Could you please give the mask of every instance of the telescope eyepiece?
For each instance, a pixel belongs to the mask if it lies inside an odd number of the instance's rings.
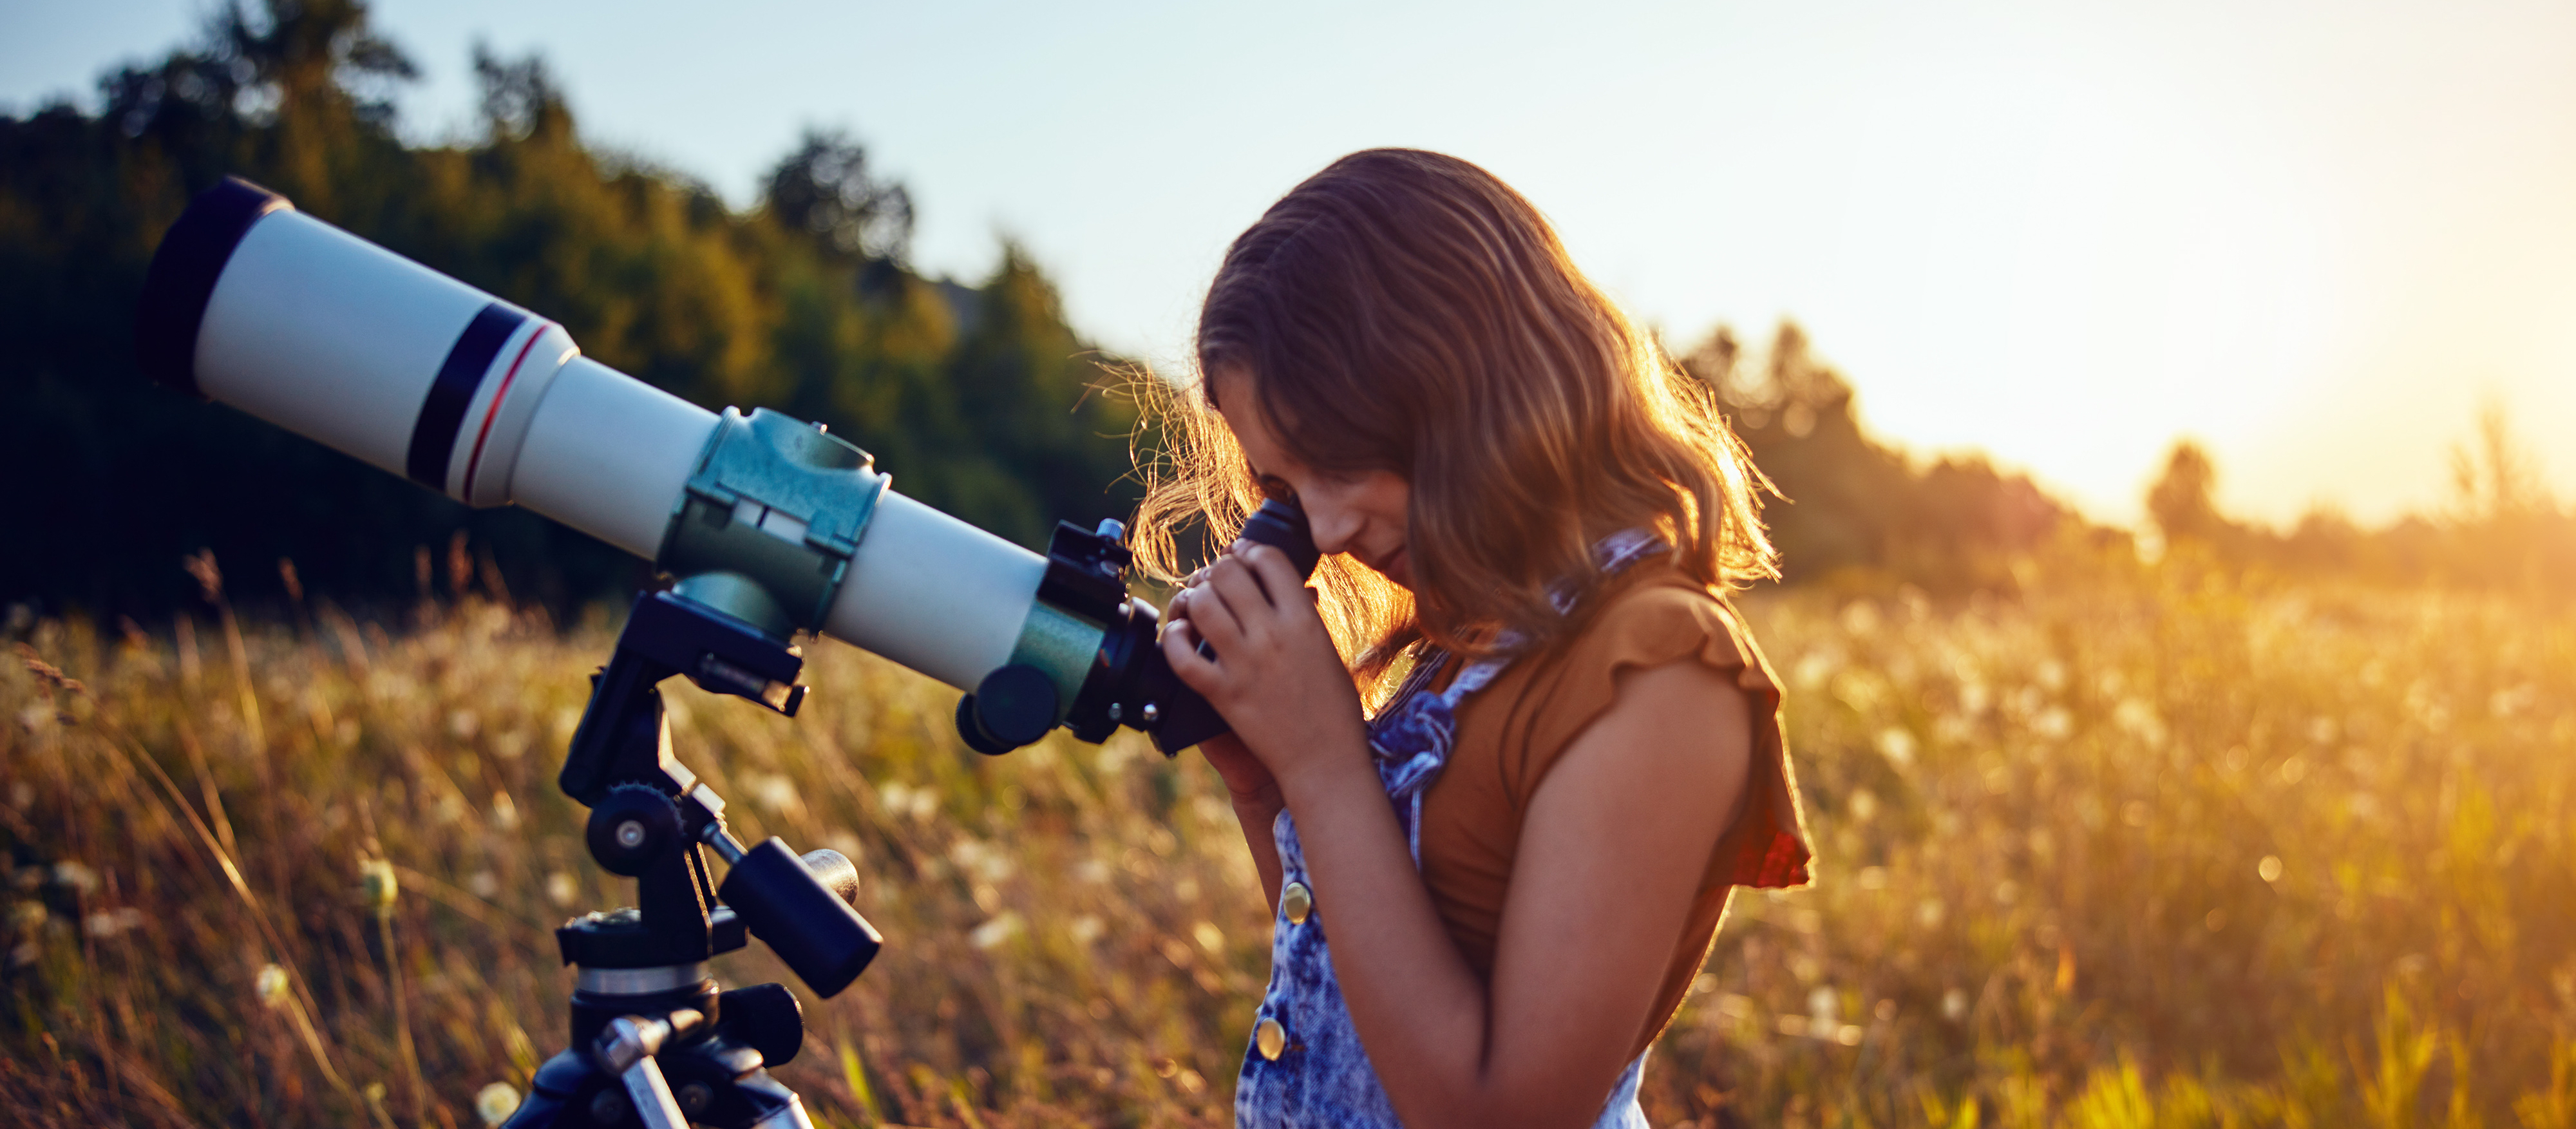
[[[1320,552],[1313,539],[1310,524],[1300,504],[1292,500],[1271,497],[1246,521],[1240,533],[1244,539],[1278,548],[1287,554],[1301,576],[1311,577],[1320,560]]]

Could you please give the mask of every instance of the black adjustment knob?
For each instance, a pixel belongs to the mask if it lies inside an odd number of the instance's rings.
[[[882,936],[778,838],[773,837],[747,851],[731,867],[717,895],[740,916],[752,935],[759,938],[814,991],[829,999],[854,980],[882,947]]]
[[[1002,755],[1039,740],[1056,724],[1060,698],[1052,679],[1037,668],[1023,664],[1006,664],[983,677],[974,693],[961,698],[957,716],[958,732],[971,749],[986,755]]]
[[[783,985],[770,983],[722,992],[719,998],[720,1031],[759,1052],[768,1068],[792,1061],[800,1051],[803,1033],[801,1006],[794,993]]]
[[[679,839],[681,828],[678,810],[668,796],[647,784],[629,783],[613,786],[597,806],[592,807],[586,831],[587,846],[601,867],[615,874],[628,877],[639,876]]]

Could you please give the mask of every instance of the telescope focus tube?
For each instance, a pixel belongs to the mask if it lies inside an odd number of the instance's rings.
[[[649,560],[658,559],[721,429],[718,415],[585,357],[560,326],[297,211],[284,197],[236,177],[197,196],[168,232],[153,259],[138,312],[137,353],[148,376],[176,390],[232,406],[476,507],[518,504]],[[1045,558],[925,505],[881,488],[820,623],[801,616],[794,625],[830,634],[962,689],[1011,661],[1034,615]],[[801,545],[807,523],[745,498],[732,518]],[[863,459],[851,473],[881,479]]]

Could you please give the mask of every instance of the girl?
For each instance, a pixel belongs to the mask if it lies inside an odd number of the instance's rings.
[[[1225,780],[1275,914],[1274,970],[1237,1086],[1238,1125],[1642,1126],[1636,1094],[1645,1050],[1674,1012],[1709,950],[1732,886],[1802,884],[1808,853],[1776,723],[1777,685],[1722,593],[1773,568],[1758,517],[1758,476],[1708,400],[1576,269],[1536,208],[1480,167],[1429,152],[1376,149],[1344,158],[1290,192],[1231,246],[1202,309],[1196,386],[1173,399],[1182,449],[1138,516],[1147,564],[1171,575],[1174,525],[1196,518],[1228,537],[1265,495],[1301,502],[1324,558],[1311,593],[1279,550],[1238,541],[1173,600],[1162,644],[1175,670],[1234,726],[1202,750]]]

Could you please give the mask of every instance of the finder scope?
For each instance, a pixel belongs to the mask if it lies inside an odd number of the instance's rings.
[[[166,234],[150,266],[138,315],[137,351],[150,377],[179,391],[228,404],[475,507],[518,504],[654,562],[681,597],[783,641],[802,629],[836,637],[964,690],[959,729],[978,752],[1005,753],[1061,725],[1096,743],[1124,725],[1145,731],[1167,755],[1227,730],[1224,720],[1174,676],[1154,641],[1160,612],[1124,588],[1131,555],[1115,520],[1089,531],[1061,522],[1044,557],[890,490],[868,453],[813,426],[764,409],[713,413],[583,356],[563,327],[297,211],[285,197],[236,177],[196,197]],[[702,685],[792,712],[803,689],[719,662],[682,670]],[[1247,525],[1246,536],[1283,547],[1309,572],[1317,556],[1300,511],[1274,501]]]

